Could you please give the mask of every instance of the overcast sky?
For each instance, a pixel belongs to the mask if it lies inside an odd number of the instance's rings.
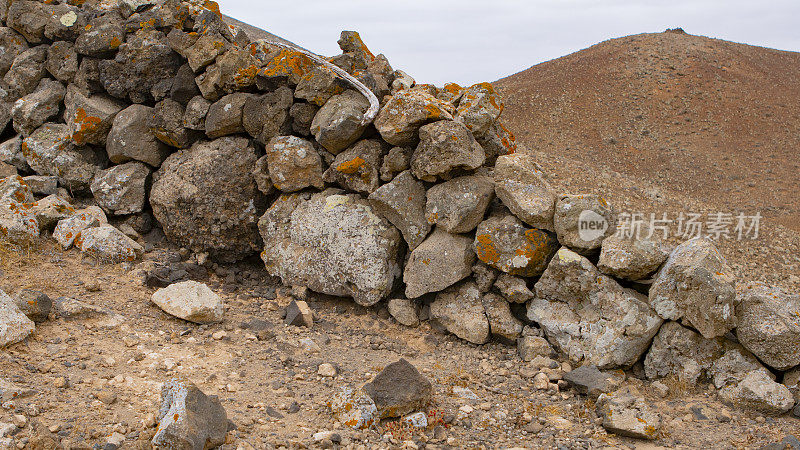
[[[800,0],[675,0],[661,1],[603,0],[516,1],[506,0],[477,1],[473,0],[288,0],[219,0],[222,12],[283,37],[319,54],[329,56],[340,52],[336,42],[341,30],[357,30],[373,53],[384,53],[394,68],[405,70],[418,81],[441,85],[448,81],[469,84],[481,81],[493,81],[541,62],[560,57],[607,39],[646,32],[659,32],[668,28],[681,27],[688,33],[786,50],[800,51]]]

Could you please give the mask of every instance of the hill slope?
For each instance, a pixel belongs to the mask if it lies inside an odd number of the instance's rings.
[[[641,34],[607,41],[561,58],[540,64],[494,83],[504,96],[506,106],[503,117],[522,142],[544,154],[573,159],[598,168],[616,171],[669,191],[716,205],[724,212],[760,212],[770,220],[800,231],[800,87],[800,53],[786,52],[668,31],[663,33]]]

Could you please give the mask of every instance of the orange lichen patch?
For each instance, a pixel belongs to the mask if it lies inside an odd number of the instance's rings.
[[[216,1],[207,0],[203,3],[203,7],[208,10],[213,12],[221,18],[222,14],[220,10],[219,5]]]
[[[516,152],[517,148],[516,139],[513,133],[509,130],[501,123],[498,121],[497,126],[507,135],[501,138],[501,143],[507,151],[506,155],[507,154],[512,154]]]
[[[346,40],[353,47],[358,48],[369,61],[373,61],[375,58],[374,54],[370,51],[361,38],[359,32],[352,32],[347,35]]]
[[[258,72],[258,67],[254,65],[247,66],[249,67],[239,69],[234,76],[234,80],[238,87],[243,87],[252,85]]]
[[[83,28],[87,31],[91,30],[92,26],[91,24],[88,24]]]
[[[463,89],[461,86],[456,83],[449,82],[451,83],[446,83],[443,88],[443,90],[449,93],[454,95],[458,95]]]
[[[110,38],[109,45],[111,49],[115,49],[119,48],[122,44],[122,42],[117,36]]]
[[[425,109],[428,113],[428,118],[435,119],[439,119],[442,115],[442,110],[437,106],[433,104],[426,104],[424,107]]]
[[[314,65],[313,61],[305,55],[297,51],[289,49],[281,49],[279,53],[265,67],[261,69],[260,74],[267,77],[286,76],[291,76],[295,77],[299,80],[309,78],[313,69]]]
[[[72,140],[78,145],[87,143],[86,140],[88,134],[97,131],[102,123],[102,119],[98,117],[88,115],[84,108],[78,108],[75,115],[74,122],[78,127],[78,130],[72,134]]]
[[[177,148],[181,147],[177,141],[168,134],[168,131],[162,128],[152,129],[153,134],[156,138],[170,146]]]
[[[340,164],[336,168],[336,170],[342,173],[347,174],[354,174],[360,170],[363,167],[365,163],[364,159],[360,157],[357,157],[349,161],[344,162]]]
[[[476,236],[477,243],[476,246],[476,253],[479,259],[484,262],[490,264],[495,264],[499,261],[500,255],[494,244],[490,235],[486,234],[481,234]]]
[[[139,27],[142,29],[148,29],[155,28],[156,26],[156,21],[155,17],[150,19],[146,21],[143,21],[139,23]]]

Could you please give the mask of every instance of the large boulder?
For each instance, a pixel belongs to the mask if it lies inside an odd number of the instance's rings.
[[[168,314],[191,322],[203,324],[219,322],[223,320],[224,305],[222,299],[205,284],[194,281],[182,281],[157,290],[152,296],[151,301]]]
[[[382,217],[378,216],[366,200],[355,194],[345,195],[334,189],[312,195],[304,194],[283,195],[273,204],[259,222],[259,228],[265,244],[262,258],[269,273],[282,279],[285,284],[306,286],[315,291],[331,295],[353,297],[356,302],[363,305],[372,305],[388,296],[401,272],[398,252],[401,244],[401,234]]]
[[[490,177],[478,175],[460,177],[435,185],[428,190],[425,208],[425,215],[429,223],[451,233],[468,233],[474,230],[483,219],[487,209],[494,196],[494,186]]]
[[[246,102],[255,98],[255,94],[237,92],[224,96],[210,106],[205,121],[205,131],[207,136],[211,139],[233,134],[244,133],[245,129],[242,118]]]
[[[333,154],[337,154],[359,139],[367,126],[360,123],[369,104],[368,100],[358,92],[351,89],[341,94],[332,97],[315,115],[310,128],[311,132],[319,143]]]
[[[421,126],[438,120],[451,119],[454,109],[451,104],[438,99],[423,90],[409,89],[395,93],[381,109],[374,122],[376,128],[386,142],[398,146],[416,145],[418,141],[418,132]]]
[[[380,418],[399,417],[423,408],[430,402],[433,392],[432,383],[419,373],[417,369],[403,358],[388,365],[370,382],[363,387],[363,391],[372,398],[376,406]]]
[[[490,325],[482,301],[481,294],[474,282],[470,281],[465,281],[438,293],[430,306],[430,315],[449,331],[460,338],[476,344],[483,344],[489,341],[490,335]]]
[[[513,345],[522,333],[523,327],[523,323],[514,316],[510,308],[509,302],[499,295],[494,293],[488,293],[482,296],[482,301],[486,315],[489,321],[491,334],[507,344]]]
[[[99,15],[90,20],[88,25],[84,27],[75,41],[75,50],[81,55],[93,57],[106,57],[110,56],[122,46],[125,41],[125,30],[123,26],[123,19],[117,11],[109,11],[104,14]]]
[[[567,194],[560,197],[556,203],[554,215],[554,229],[557,234],[560,243],[581,254],[589,254],[600,247],[604,239],[613,234],[616,229],[616,218],[613,208],[603,197],[592,194]]]
[[[80,234],[74,241],[74,245],[79,248],[82,253],[91,256],[99,261],[110,263],[131,262],[140,258],[144,252],[144,248],[138,243],[111,225],[102,225],[102,226],[85,229]]]
[[[426,192],[423,184],[414,178],[410,171],[404,171],[393,179],[390,183],[385,184],[370,194],[369,200],[374,209],[396,227],[400,230],[410,250],[414,250],[426,238],[431,228],[425,217],[424,209],[425,209]]]
[[[259,142],[265,145],[273,137],[290,134],[292,130],[289,112],[293,104],[293,93],[290,87],[282,86],[274,91],[258,96],[249,98],[245,101],[242,120],[245,130]],[[187,105],[187,115],[189,110]]]
[[[149,120],[154,114],[154,108],[143,105],[134,104],[122,110],[115,116],[107,138],[106,151],[111,162],[119,164],[134,160],[143,162],[153,167],[159,167],[164,160],[169,155],[170,151],[168,146],[156,138],[155,134],[149,129]]]
[[[0,289],[0,348],[25,340],[29,336],[35,331],[35,323],[20,311],[13,299]]]
[[[602,419],[602,425],[609,432],[624,436],[652,440],[657,438],[661,423],[660,415],[635,391],[629,388],[624,388],[613,393],[601,394],[598,398],[595,405],[596,412]]]
[[[415,176],[422,180],[432,182],[438,178],[447,179],[451,178],[453,173],[458,170],[474,170],[485,163],[485,155],[483,150],[463,123],[450,120],[442,120],[423,126],[419,129],[420,142],[411,158],[411,169]]]
[[[102,60],[98,66],[101,82],[108,93],[118,98],[128,99],[133,103],[145,103],[153,100],[152,90],[160,83],[169,82],[176,74],[182,63],[180,56],[171,49],[163,32],[151,29],[141,29],[131,36],[122,44],[113,60]]]
[[[46,75],[47,45],[41,45],[26,50],[16,56],[11,67],[3,77],[3,88],[5,91],[5,95],[8,100],[15,100],[33,92],[40,82]]]
[[[265,148],[270,179],[276,188],[284,192],[292,192],[304,189],[312,186],[318,188],[323,188],[322,171],[322,159],[310,141],[294,136],[278,136],[270,139]]]
[[[35,202],[30,205],[30,211],[35,217],[41,231],[52,231],[59,221],[63,220],[72,216],[75,211],[68,201],[57,195],[53,194]]]
[[[498,119],[503,109],[503,104],[501,98],[490,83],[483,82],[473,85],[466,89],[462,95],[455,114],[456,119],[464,123],[471,132],[477,136],[485,133]]]
[[[665,322],[655,337],[644,361],[644,368],[647,378],[652,379],[674,376],[681,382],[693,385],[700,381],[710,378],[710,370],[716,360],[721,357],[725,349],[722,338],[706,339],[698,333],[675,322]]]
[[[181,104],[174,100],[167,98],[157,103],[154,108],[153,112],[148,120],[148,126],[151,132],[158,140],[171,147],[180,148],[188,148],[193,143],[202,137],[202,133],[186,128],[183,121],[185,113],[185,108]]]
[[[235,262],[256,252],[261,248],[257,227],[259,210],[264,204],[251,173],[256,160],[255,150],[246,138],[236,137],[225,137],[214,141],[197,143],[187,150],[182,150],[168,157],[153,177],[150,200],[154,216],[162,226],[167,237],[174,242],[198,252],[209,252],[212,257],[222,262]]]
[[[736,335],[740,343],[767,365],[778,370],[786,370],[800,364],[800,295],[791,295],[776,287],[769,287],[759,283],[748,285],[737,300],[736,314],[738,324],[736,330]]]
[[[0,57],[0,77],[4,76],[6,72],[10,69],[16,57],[28,49],[28,44],[22,36],[11,28],[5,27],[0,27]]]
[[[117,165],[105,170],[99,171],[90,187],[95,200],[100,207],[107,213],[118,215],[124,215],[142,212],[147,195],[147,190],[150,179],[151,171],[146,165],[140,162],[129,162],[124,164]]]
[[[649,292],[649,302],[662,318],[669,320],[680,320],[696,329],[706,338],[722,336],[735,327],[736,323],[734,278],[732,270],[709,238],[695,238],[681,244],[672,252],[664,265],[659,271]]]
[[[549,183],[544,178],[541,169],[530,155],[519,153],[515,153],[498,157],[495,166],[494,177],[496,194],[506,207],[516,216],[528,225],[541,229],[554,230],[553,218],[555,209],[556,195]]]
[[[48,123],[41,126],[23,141],[21,149],[29,166],[40,175],[58,176],[61,186],[77,191],[86,191],[93,180],[96,173],[105,163],[104,158],[90,147],[75,146],[70,140],[70,130],[68,125],[52,123]]]
[[[539,324],[546,334],[549,340],[573,361],[593,364],[602,369],[632,366],[648,348],[663,321],[648,304],[645,296],[631,289],[624,288],[611,278],[602,274],[584,257],[563,247],[555,255],[535,286],[536,297],[528,304],[527,318]]]
[[[174,379],[163,384],[161,392],[161,405],[158,412],[159,423],[152,441],[153,445],[158,448],[183,449],[207,449],[220,447],[225,443],[225,439],[229,426],[229,421],[225,410],[216,396],[207,396],[202,391],[189,381]]]
[[[47,56],[46,69],[52,76],[63,83],[69,83],[73,81],[77,74],[79,66],[79,58],[77,53],[74,49],[74,45],[70,42],[64,41],[59,41],[50,45],[47,52]]]
[[[474,248],[477,256],[481,261],[506,273],[513,275],[526,277],[539,276],[545,269],[549,261],[558,249],[556,238],[550,234],[541,230],[528,228],[518,219],[510,214],[502,213],[492,215],[478,225],[474,243]]]
[[[92,228],[107,224],[107,219],[102,210],[96,206],[91,206],[82,210],[75,211],[72,215],[59,221],[58,222],[53,232],[53,237],[65,250],[70,248],[80,236],[83,231]]]
[[[782,384],[774,382],[768,375],[761,371],[753,371],[745,376],[739,383],[722,388],[718,393],[719,397],[726,403],[738,408],[754,410],[769,415],[778,415],[788,412],[794,405],[795,401],[789,389]]]
[[[472,240],[469,236],[451,234],[437,228],[430,236],[412,251],[404,268],[403,280],[406,285],[405,293],[407,298],[414,299],[427,293],[440,291],[463,279],[471,274],[475,256],[472,246]]]

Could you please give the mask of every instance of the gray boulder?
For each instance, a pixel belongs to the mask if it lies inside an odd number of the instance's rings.
[[[180,148],[187,148],[202,137],[202,133],[192,130],[187,129],[183,124],[183,120],[185,113],[185,108],[178,102],[168,98],[157,103],[148,121],[148,126],[151,132],[158,140],[171,147]]]
[[[154,175],[150,196],[150,202],[155,217],[162,226],[167,237],[174,242],[198,252],[209,252],[212,257],[222,262],[235,262],[260,250],[261,244],[257,229],[259,208],[263,207],[263,198],[258,190],[251,172],[256,160],[255,150],[246,138],[236,137],[224,137],[211,142],[198,142],[189,149],[180,151],[169,156]]]
[[[377,215],[367,201],[355,194],[344,195],[333,189],[310,196],[294,194],[281,196],[269,209],[259,222],[259,229],[264,241],[264,250],[261,255],[269,273],[282,279],[285,284],[306,286],[314,291],[332,295],[353,297],[357,303],[368,306],[374,304],[388,296],[401,272],[398,256],[401,240],[400,233],[384,219]]]
[[[25,206],[12,200],[2,200],[0,203],[0,237],[12,244],[22,246],[28,246],[34,243],[39,236],[40,229],[35,217],[31,211]]]
[[[474,282],[466,281],[438,293],[430,306],[431,318],[436,320],[449,331],[460,338],[476,344],[483,344],[489,341],[490,335],[490,324],[483,305],[480,292]]]
[[[563,247],[557,252],[535,286],[536,298],[529,303],[527,313],[528,319],[539,324],[551,342],[573,361],[596,365],[602,369],[628,367],[634,364],[648,348],[651,340],[659,330],[662,320],[647,303],[647,298],[633,290],[621,287],[616,281],[602,274],[584,257]]]
[[[649,292],[649,302],[662,318],[669,320],[680,320],[696,329],[706,338],[722,336],[735,327],[736,323],[734,278],[732,270],[709,238],[695,238],[681,244],[674,250],[656,276]]]
[[[431,401],[433,390],[432,383],[419,373],[417,369],[403,358],[388,365],[370,382],[364,385],[363,390],[375,403],[380,418],[399,417],[423,408]]]
[[[10,69],[16,57],[29,48],[25,38],[11,28],[5,27],[0,27],[0,77],[4,76],[6,72]]]
[[[12,201],[23,204],[33,202],[35,199],[32,191],[22,177],[18,175],[13,175],[0,179],[0,201]]]
[[[406,285],[405,292],[407,298],[413,299],[428,293],[441,291],[470,275],[472,271],[472,265],[475,260],[475,255],[471,247],[472,241],[470,237],[462,235],[453,235],[437,228],[429,237],[412,251],[405,266],[403,280]]]
[[[369,200],[374,209],[396,227],[400,230],[410,250],[414,250],[426,237],[430,230],[430,226],[425,217],[424,211],[426,196],[424,185],[413,177],[410,171],[406,171],[395,177],[390,183],[385,184],[369,195]]]
[[[597,268],[604,273],[619,278],[634,281],[643,279],[654,273],[666,260],[669,254],[667,247],[655,234],[648,237],[649,230],[643,235],[637,236],[628,236],[623,233],[616,233],[602,240],[601,251]]]
[[[174,379],[164,383],[161,392],[161,404],[158,414],[159,423],[152,441],[153,445],[159,448],[190,449],[205,449],[216,448],[224,444],[229,425],[229,421],[225,410],[216,396],[207,396],[202,391],[189,381]]]
[[[219,322],[223,320],[224,305],[223,300],[205,284],[194,281],[182,281],[157,290],[151,297],[152,302],[168,314],[191,322],[203,324]]]
[[[46,74],[47,45],[41,45],[26,50],[19,54],[14,60],[11,67],[3,77],[3,88],[6,92],[6,99],[12,101],[32,93]]]
[[[146,165],[140,162],[129,162],[98,172],[90,187],[96,202],[106,213],[118,215],[134,214],[143,211],[147,194],[147,190],[150,179],[151,171]]]
[[[511,275],[526,277],[539,276],[545,269],[549,261],[558,249],[557,241],[555,237],[541,230],[528,228],[518,219],[512,215],[505,213],[498,213],[491,216],[479,224],[473,246],[478,259],[491,266]]]
[[[79,66],[79,58],[77,53],[74,49],[73,43],[65,41],[59,41],[52,44],[48,47],[47,54],[46,69],[51,75],[59,81],[66,83],[72,82],[77,74]]]
[[[45,294],[39,291],[28,289],[21,289],[14,298],[14,302],[21,312],[25,314],[29,319],[37,323],[46,321],[52,308],[53,301]]]
[[[602,394],[598,397],[595,407],[596,412],[602,419],[602,425],[609,432],[635,438],[652,440],[657,438],[661,425],[661,419],[659,414],[639,396],[637,392],[629,388],[625,388],[610,394]]]
[[[270,178],[275,187],[284,192],[293,192],[310,187],[323,188],[322,174],[322,159],[310,141],[294,136],[279,136],[270,139],[265,148]]]
[[[74,244],[83,253],[94,258],[99,261],[110,263],[130,262],[138,260],[144,252],[144,248],[135,241],[111,225],[100,225],[102,226],[85,229],[81,232],[79,236],[75,239]]]
[[[800,365],[800,296],[787,294],[779,288],[756,283],[748,285],[737,300],[736,312],[738,325],[735,332],[740,343],[767,365],[778,370],[785,370]]]
[[[76,211],[70,216],[59,221],[53,232],[53,237],[65,250],[71,247],[84,230],[102,225],[107,224],[107,219],[102,210],[96,206],[89,206],[91,207]]]
[[[76,146],[69,139],[74,136],[68,125],[63,124],[47,123],[38,128],[29,136],[23,140],[22,151],[30,167],[40,175],[57,176],[61,185],[75,191],[84,191],[88,189],[96,173],[105,163],[103,156],[95,152],[92,148]]]
[[[517,277],[515,277],[505,273],[501,273],[497,278],[494,285],[507,301],[513,303],[525,303],[533,298],[534,294],[527,286],[525,279]]]
[[[523,323],[516,318],[511,311],[509,304],[503,297],[493,293],[488,293],[482,296],[482,301],[486,315],[489,321],[491,334],[506,343],[510,345],[516,342],[523,330]]]
[[[680,381],[694,386],[697,382],[711,377],[710,370],[715,361],[723,355],[725,349],[722,338],[706,339],[698,333],[682,326],[676,322],[665,322],[655,337],[644,361],[645,375],[650,379],[656,379],[674,375]]]
[[[119,164],[134,160],[143,162],[153,167],[159,167],[169,154],[170,150],[168,146],[156,138],[155,134],[150,130],[148,122],[154,114],[154,108],[143,105],[134,104],[122,110],[115,116],[107,138],[106,151],[111,162]]]
[[[192,130],[205,131],[205,123],[206,117],[212,102],[199,95],[192,98],[186,105],[183,118],[183,126],[188,129]],[[247,117],[247,110],[245,110],[245,117]]]
[[[411,300],[400,298],[392,298],[387,303],[387,308],[391,316],[399,323],[406,326],[413,327],[418,326],[420,322],[419,317],[419,309],[417,304]]]
[[[37,201],[30,205],[30,211],[35,217],[41,231],[53,231],[58,222],[72,216],[75,212],[72,206],[66,200],[59,196],[54,194]]]
[[[616,232],[616,217],[612,206],[601,196],[590,194],[568,195],[560,196],[556,203],[554,215],[554,229],[561,244],[581,254],[589,254],[600,247],[604,239]]]
[[[452,120],[452,114],[454,110],[451,104],[438,99],[422,90],[407,89],[394,94],[381,109],[374,121],[374,125],[385,141],[396,146],[411,146],[416,145],[419,139],[418,134],[420,127],[426,124],[440,120]]]
[[[122,18],[116,11],[109,11],[90,20],[89,24],[81,30],[80,34],[75,41],[75,49],[79,54],[92,57],[106,57],[111,55],[121,47],[125,41],[125,31]]]
[[[494,186],[491,178],[479,175],[459,177],[436,185],[430,188],[427,193],[427,202],[425,208],[425,215],[428,222],[451,233],[468,233],[474,230],[482,220],[491,201],[494,197]]]
[[[13,126],[16,131],[24,136],[28,136],[37,128],[45,123],[50,119],[58,115],[60,109],[60,105],[66,93],[66,89],[60,82],[49,79],[43,79],[34,92],[19,99],[12,105],[11,112],[11,116],[13,120]]]
[[[388,182],[392,180],[395,175],[409,169],[410,167],[410,157],[413,150],[408,148],[394,147],[384,156],[380,171],[381,180]]]
[[[310,130],[320,144],[333,154],[337,154],[359,139],[366,127],[361,121],[369,103],[365,97],[356,91],[348,90],[341,94],[331,97],[316,114],[311,124]]]
[[[19,135],[0,143],[0,162],[13,166],[19,171],[27,172],[27,171],[31,170],[28,164],[22,149],[22,136]]]
[[[14,300],[0,289],[0,348],[23,341],[35,331],[35,325],[17,306]]]
[[[625,380],[625,376],[624,372],[618,371],[600,371],[595,365],[585,365],[564,374],[563,378],[580,394],[588,396],[590,399],[595,400],[602,394],[610,394],[618,390]]]
[[[23,177],[23,181],[27,184],[33,193],[37,195],[47,196],[55,194],[58,192],[58,178],[54,176],[31,175],[29,176]]]
[[[541,229],[554,230],[553,218],[555,209],[556,196],[554,190],[544,178],[541,169],[531,156],[519,153],[498,157],[495,166],[494,178],[495,182],[495,190],[498,197],[511,212],[528,225]]]
[[[242,119],[245,130],[259,142],[265,144],[274,137],[282,135],[289,135],[292,131],[289,111],[293,104],[293,91],[288,87],[282,86],[274,91],[260,96],[248,98],[245,102]]]
[[[474,170],[485,163],[485,153],[464,124],[450,120],[442,120],[434,123],[422,126],[419,130],[420,142],[411,158],[411,169],[415,176],[424,181],[434,182],[437,178],[444,179],[450,179],[455,170]]]
[[[233,134],[244,133],[245,129],[242,120],[246,100],[255,98],[254,94],[244,93],[234,93],[225,96],[210,106],[205,121],[205,131],[207,136],[211,139]]]
[[[780,415],[787,412],[794,406],[795,402],[791,392],[783,385],[775,382],[762,371],[754,371],[745,376],[743,380],[736,384],[732,384],[719,390],[718,394],[721,400],[726,403],[738,408],[752,410],[769,415]]]

